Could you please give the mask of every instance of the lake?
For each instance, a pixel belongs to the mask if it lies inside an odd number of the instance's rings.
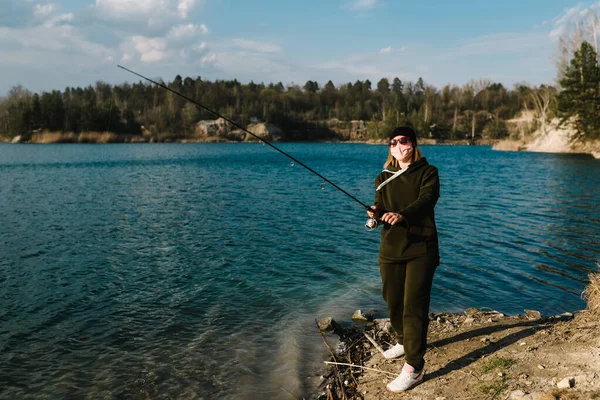
[[[316,329],[315,320],[330,316],[347,325],[354,309],[370,310],[380,317],[386,316],[377,261],[379,233],[364,230],[365,213],[359,204],[266,145],[231,144],[0,145],[0,398],[147,398],[287,398],[307,393],[307,377],[318,375],[327,352]],[[587,156],[493,151],[487,146],[422,146],[425,157],[440,170],[441,196],[436,209],[442,259],[434,280],[431,312],[460,311],[467,307],[487,307],[509,314],[522,313],[525,307],[551,315],[586,307],[580,295],[600,256],[600,161]],[[388,153],[385,145],[281,143],[280,147],[367,204],[373,201],[375,180]]]

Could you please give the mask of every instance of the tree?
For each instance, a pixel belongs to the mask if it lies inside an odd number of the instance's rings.
[[[558,96],[558,109],[562,117],[562,121],[571,120],[577,132],[578,136],[592,138],[600,137],[600,120],[597,116],[600,112],[600,69],[597,62],[597,54],[592,45],[584,41],[574,55],[565,71],[564,77],[560,82],[563,89]]]
[[[540,122],[542,134],[546,134],[546,125],[548,121],[549,117],[549,108],[555,93],[554,88],[550,86],[541,85],[539,89],[534,88],[531,92],[531,97],[533,101],[534,105],[534,114],[537,120]]]
[[[319,89],[319,86],[317,82],[316,81],[308,80],[304,86],[304,90],[308,93],[312,93],[312,94],[316,93]]]

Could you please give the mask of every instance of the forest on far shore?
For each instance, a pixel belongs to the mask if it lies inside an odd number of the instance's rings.
[[[285,131],[306,132],[302,140],[323,139],[309,136],[315,129],[304,129],[335,119],[342,121],[361,120],[367,122],[369,139],[383,136],[391,127],[407,123],[411,124],[423,135],[436,139],[505,138],[508,134],[505,121],[514,117],[525,107],[536,109],[535,98],[540,91],[556,91],[551,86],[538,88],[519,85],[507,90],[502,84],[482,80],[469,82],[461,87],[448,85],[439,90],[420,79],[416,82],[403,82],[396,77],[391,83],[384,77],[375,86],[368,80],[336,86],[330,81],[321,87],[317,82],[309,81],[303,86],[285,86],[281,83],[241,83],[236,80],[222,80],[212,81],[178,75],[171,81],[161,83],[244,126],[255,120],[273,124]],[[214,115],[156,85],[142,82],[131,84],[111,85],[98,81],[94,86],[71,88],[41,93],[31,93],[20,86],[14,87],[0,105],[0,134],[9,137],[24,135],[37,130],[70,132],[107,131],[119,134],[142,135],[142,125],[150,132],[166,138],[179,139],[193,137],[197,121],[215,119]]]

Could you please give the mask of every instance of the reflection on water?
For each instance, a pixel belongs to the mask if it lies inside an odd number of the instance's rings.
[[[313,320],[331,315],[343,323],[357,307],[385,315],[377,263],[378,232],[365,232],[363,209],[328,185],[322,191],[321,180],[269,149],[256,144],[0,146],[0,223],[0,299],[0,398],[127,398],[136,397],[276,398],[306,393],[309,377],[318,375],[326,351]],[[433,311],[456,311],[468,307],[489,307],[512,315],[527,307],[551,314],[578,309],[584,305],[579,295],[600,257],[599,234],[600,162],[584,156],[493,152],[487,147],[424,147],[425,156],[439,168],[443,194],[436,209],[443,262],[435,276],[432,303]],[[283,148],[366,203],[373,199],[373,182],[386,156],[386,147],[351,144],[280,144]]]

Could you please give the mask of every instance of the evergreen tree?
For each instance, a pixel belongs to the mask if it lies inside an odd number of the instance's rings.
[[[565,71],[564,77],[560,82],[563,89],[558,96],[558,109],[562,116],[564,121],[572,118],[574,126],[579,136],[584,136],[588,138],[595,138],[600,137],[600,120],[598,116],[600,112],[600,70],[598,66],[598,56],[592,45],[584,41],[574,55]]]

